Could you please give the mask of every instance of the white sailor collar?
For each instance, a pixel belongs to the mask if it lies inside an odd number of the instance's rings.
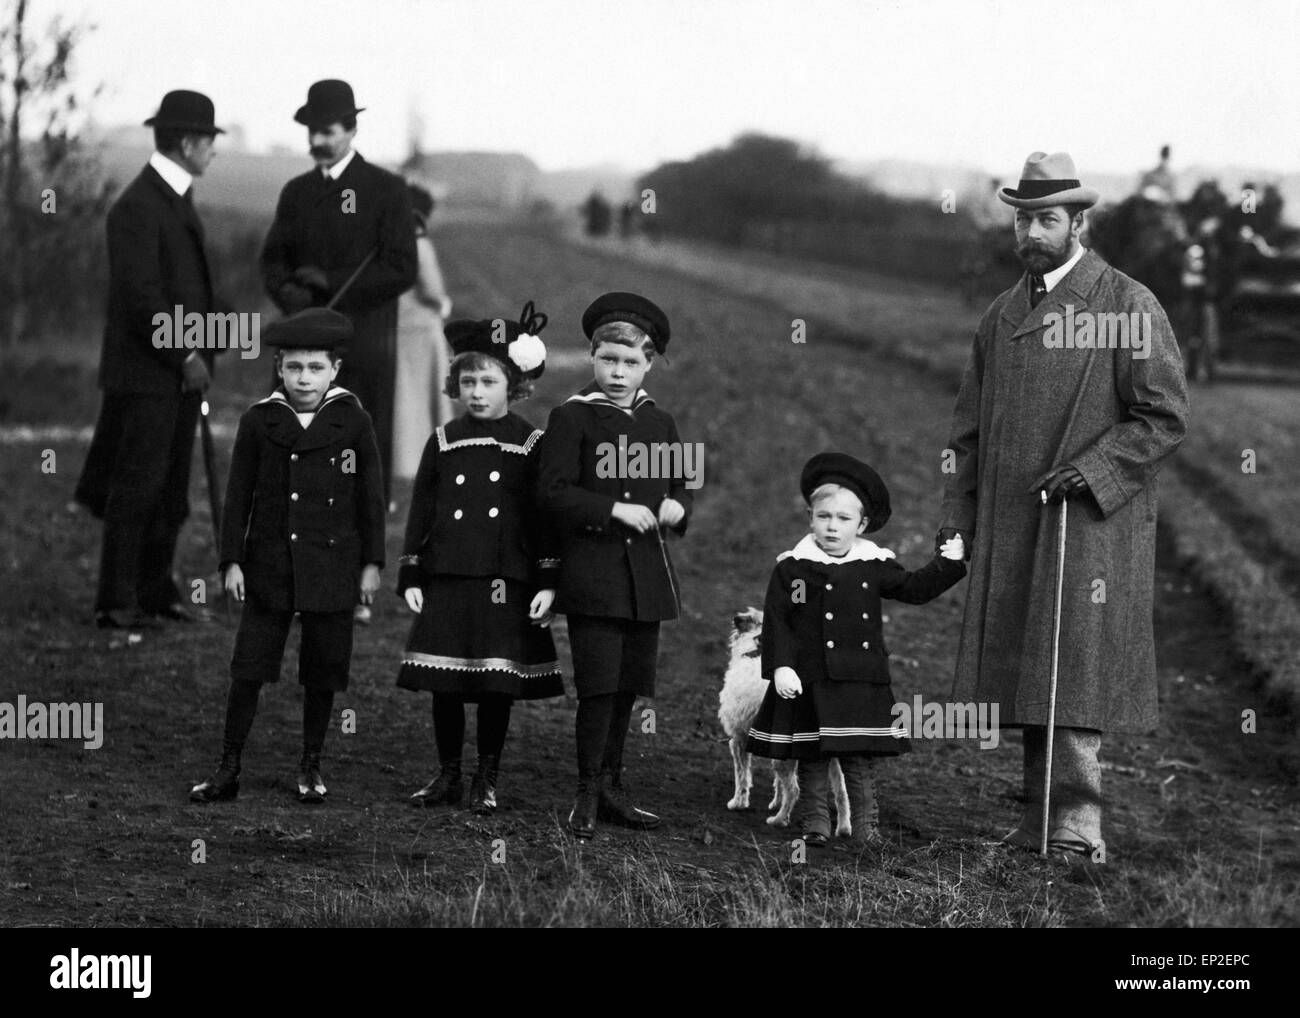
[[[844,556],[834,557],[822,550],[816,543],[812,535],[808,534],[792,549],[782,553],[777,559],[778,562],[788,558],[830,565],[840,565],[856,561],[884,561],[895,557],[895,553],[891,550],[878,546],[873,542],[861,537],[856,538],[852,547]]]
[[[565,402],[574,402],[595,407],[605,407],[619,410],[631,416],[644,405],[654,404],[655,400],[642,388],[638,389],[630,407],[620,406],[604,394],[594,382],[585,389],[569,397]]]
[[[355,397],[351,391],[340,386],[332,386],[326,393],[321,402],[314,411],[305,411],[309,413],[318,413],[331,403],[346,397]],[[276,404],[283,405],[295,414],[299,413],[288,399],[286,394],[282,388],[278,388],[255,405],[270,404]]]

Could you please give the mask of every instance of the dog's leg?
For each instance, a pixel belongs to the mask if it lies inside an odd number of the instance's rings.
[[[852,824],[851,811],[844,776],[838,758],[832,756],[829,769],[832,791],[836,808],[837,817],[836,836],[847,837],[852,834]]]
[[[734,795],[727,805],[728,810],[745,810],[749,808],[750,791],[752,786],[751,756],[745,749],[745,734],[737,733],[730,738],[730,747],[733,760],[734,784]]]
[[[788,827],[793,809],[799,795],[797,772],[797,762],[793,760],[773,761],[774,784],[776,791],[773,802],[780,804],[777,813],[767,819],[767,823],[781,827]]]

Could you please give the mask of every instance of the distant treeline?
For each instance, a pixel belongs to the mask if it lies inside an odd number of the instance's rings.
[[[874,190],[864,182],[838,174],[827,160],[807,151],[793,141],[756,134],[744,134],[725,148],[712,150],[685,162],[665,162],[639,179],[637,188],[655,191],[654,231],[670,235],[867,268],[897,276],[952,282],[958,273],[960,226],[956,216],[943,213],[939,202],[898,200]]]

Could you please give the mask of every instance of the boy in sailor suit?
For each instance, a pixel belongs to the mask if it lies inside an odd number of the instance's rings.
[[[192,801],[205,802],[236,798],[242,749],[252,725],[261,684],[278,681],[284,648],[296,612],[303,625],[298,678],[304,687],[303,750],[297,781],[299,801],[320,804],[327,792],[320,773],[320,758],[336,692],[347,688],[352,648],[352,609],[357,600],[372,603],[384,558],[385,507],[379,455],[371,420],[350,391],[333,385],[340,366],[340,348],[354,333],[348,318],[328,309],[309,309],[271,324],[264,340],[279,348],[275,359],[282,386],[242,415],[235,442],[225,503],[221,547],[225,591],[245,603],[233,651],[222,757],[215,774],[191,790]]]

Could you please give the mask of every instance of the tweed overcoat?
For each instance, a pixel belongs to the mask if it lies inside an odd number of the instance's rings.
[[[221,570],[231,563],[241,564],[249,597],[275,611],[337,612],[351,610],[358,600],[360,574],[364,564],[383,565],[386,517],[378,455],[371,421],[351,392],[337,387],[330,390],[307,428],[303,428],[281,389],[253,406],[241,417],[234,446],[224,508],[221,547]]]
[[[1150,291],[1089,251],[1034,309],[1029,304],[1027,278],[997,297],[980,322],[955,405],[948,446],[955,454],[955,471],[946,482],[942,523],[973,534],[970,578],[958,653],[954,698],[999,703],[1001,725],[1043,725],[1047,719],[1059,506],[1043,506],[1030,486],[1051,467],[1071,463],[1081,472],[1092,492],[1070,500],[1062,604],[1056,723],[1063,726],[1132,733],[1152,730],[1158,721],[1152,621],[1158,470],[1184,438],[1189,403],[1181,357],[1166,315]],[[1053,347],[1071,314],[1077,336],[1090,314],[1137,312],[1139,327],[1150,328],[1147,349]]]

